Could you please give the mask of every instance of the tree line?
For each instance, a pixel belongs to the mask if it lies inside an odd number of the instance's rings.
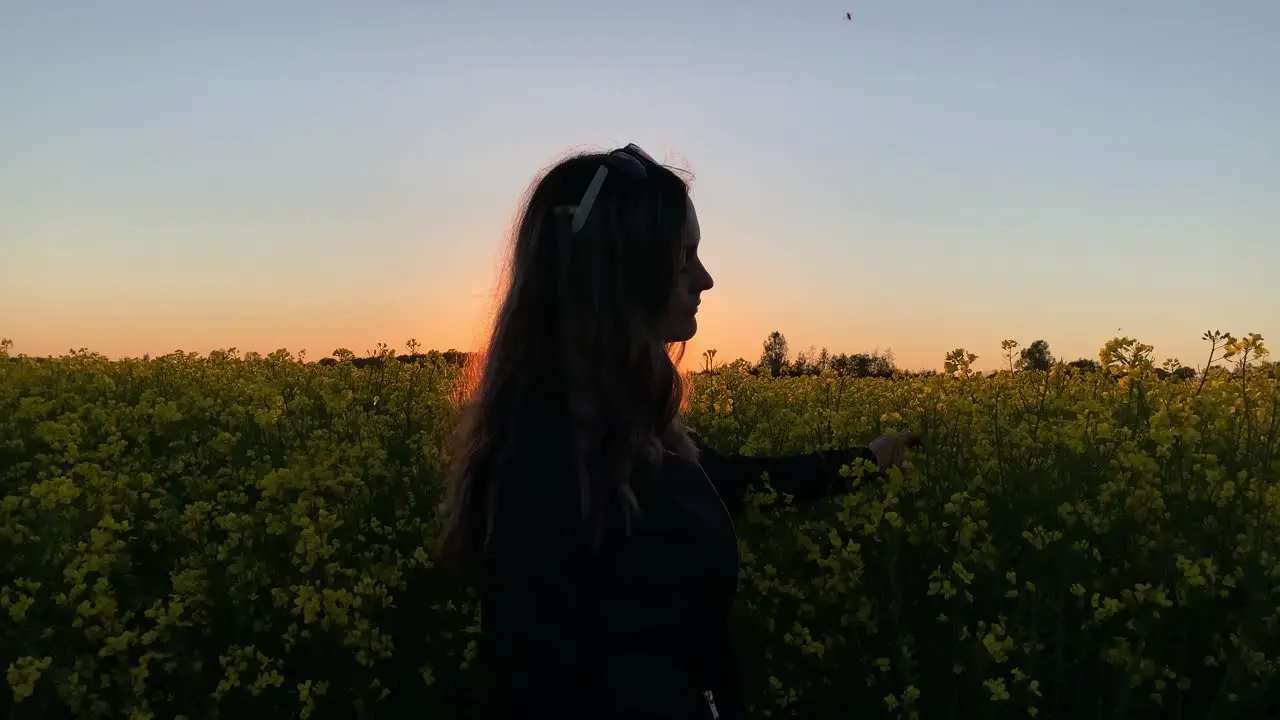
[[[1150,358],[1154,348],[1131,338],[1114,338],[1105,345],[1098,359],[1083,358],[1067,361],[1054,356],[1047,341],[1039,338],[1022,349],[1016,340],[1004,340],[1001,345],[1004,367],[987,374],[992,377],[1001,372],[1046,371],[1057,365],[1063,365],[1085,373],[1101,372],[1108,367],[1146,365],[1161,379],[1190,380],[1205,376],[1211,370],[1236,374],[1252,370],[1270,374],[1280,373],[1277,363],[1262,360],[1269,354],[1256,333],[1240,338],[1218,331],[1207,331],[1201,338],[1210,343],[1210,351],[1203,371],[1185,365],[1173,357],[1156,368]],[[938,370],[908,371],[897,367],[892,350],[853,353],[833,353],[827,348],[812,347],[791,357],[790,346],[782,332],[774,330],[765,338],[759,360],[747,368],[752,374],[776,377],[795,377],[833,372],[838,375],[859,378],[919,377],[939,374]],[[978,355],[958,349],[947,354],[944,365],[945,373],[969,372]],[[715,349],[703,352],[701,372],[712,372],[717,369]],[[1226,361],[1225,366],[1215,366],[1216,361]]]
[[[1159,377],[1186,381],[1206,378],[1209,372],[1225,372],[1235,375],[1247,372],[1258,372],[1280,378],[1280,363],[1263,360],[1269,355],[1259,334],[1252,333],[1241,338],[1217,330],[1205,332],[1201,338],[1210,343],[1210,351],[1205,365],[1200,370],[1184,365],[1174,357],[1157,367],[1151,361],[1152,347],[1131,338],[1114,338],[1105,345],[1098,359],[1083,358],[1067,361],[1054,357],[1046,340],[1038,338],[1023,349],[1012,338],[1001,343],[1003,367],[987,374],[993,376],[1001,372],[1046,371],[1057,365],[1064,365],[1083,372],[1101,372],[1105,367],[1146,365]],[[817,348],[813,346],[792,356],[789,344],[782,332],[775,330],[764,339],[761,355],[755,364],[740,358],[729,365],[743,365],[750,374],[777,377],[795,377],[817,375],[827,372],[853,378],[927,377],[941,374],[938,370],[910,371],[897,367],[892,349],[855,353],[833,353],[827,347]],[[412,339],[406,342],[407,353],[397,354],[382,342],[364,358],[345,348],[339,348],[315,363],[326,367],[347,362],[358,368],[382,366],[390,360],[405,363],[438,360],[455,367],[465,367],[476,353],[454,349],[423,351],[419,342]],[[942,372],[972,374],[972,365],[978,356],[961,348],[947,353]],[[714,372],[727,364],[716,362],[717,350],[709,349],[702,353],[699,373]],[[0,337],[0,360],[19,360],[12,354],[13,340]],[[233,348],[210,352],[210,358],[236,357],[240,354]],[[242,359],[250,360],[260,357],[260,353],[247,352]],[[71,354],[89,354],[85,348]],[[304,353],[295,359],[304,360]]]

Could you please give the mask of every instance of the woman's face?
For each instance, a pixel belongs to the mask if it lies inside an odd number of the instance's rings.
[[[701,237],[699,221],[692,201],[688,200],[688,218],[682,240],[681,262],[666,313],[661,328],[664,341],[670,343],[687,341],[695,335],[697,328],[696,316],[701,294],[713,287],[714,282],[697,253]]]

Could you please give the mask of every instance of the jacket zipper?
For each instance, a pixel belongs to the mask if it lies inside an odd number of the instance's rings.
[[[708,690],[704,692],[704,697],[711,711],[712,720],[719,720],[719,714],[715,703],[713,691]]]

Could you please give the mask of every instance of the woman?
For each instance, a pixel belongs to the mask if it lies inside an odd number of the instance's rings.
[[[482,621],[480,652],[498,718],[733,719],[745,717],[729,645],[728,613],[736,588],[739,557],[731,514],[741,507],[746,490],[767,471],[773,487],[801,498],[816,498],[837,490],[840,466],[862,457],[885,468],[898,462],[911,439],[879,438],[868,447],[774,459],[721,455],[698,443],[677,416],[685,388],[671,353],[695,334],[700,296],[714,284],[698,255],[701,229],[684,180],[633,145],[607,153],[574,156],[552,167],[531,190],[516,231],[509,287],[458,437],[442,550],[446,558],[479,560]]]

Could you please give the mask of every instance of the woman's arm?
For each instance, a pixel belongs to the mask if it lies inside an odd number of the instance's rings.
[[[866,446],[776,457],[757,457],[719,453],[691,434],[700,451],[700,464],[732,513],[736,514],[741,508],[748,489],[763,489],[762,474],[767,472],[769,484],[777,491],[793,496],[800,501],[816,500],[836,492],[847,480],[839,475],[840,468],[860,458],[877,463],[876,455]]]

